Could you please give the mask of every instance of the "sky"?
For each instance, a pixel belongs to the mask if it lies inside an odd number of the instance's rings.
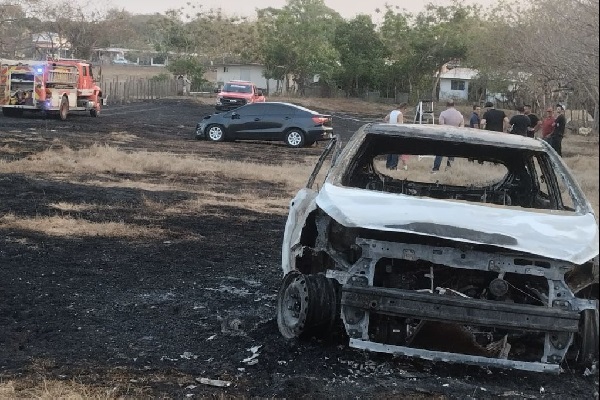
[[[281,8],[285,6],[287,0],[167,0],[126,0],[114,1],[108,0],[103,6],[118,7],[135,14],[162,13],[169,9],[184,7],[188,4],[201,5],[200,10],[221,9],[225,14],[233,16],[244,16],[252,18],[256,16],[255,9],[268,7]],[[420,0],[325,0],[325,4],[339,13],[347,20],[361,13],[376,16],[375,12],[377,8],[384,12],[386,3],[394,8],[398,7],[399,11],[403,9],[409,12],[418,12],[424,9],[426,4],[432,2],[441,6],[451,5],[452,0],[436,0],[432,1]],[[462,0],[462,4],[476,4],[489,5],[498,1],[496,0]]]

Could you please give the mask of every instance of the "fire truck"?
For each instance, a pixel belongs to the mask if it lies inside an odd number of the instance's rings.
[[[64,59],[51,59],[43,61],[27,60],[8,60],[0,59],[0,104],[4,116],[18,117],[22,115],[24,111],[40,111],[45,113],[58,115],[61,120],[66,120],[69,113],[73,111],[82,111],[89,112],[92,117],[97,117],[100,113],[102,102],[102,92],[99,86],[95,83],[91,63],[82,60]]]

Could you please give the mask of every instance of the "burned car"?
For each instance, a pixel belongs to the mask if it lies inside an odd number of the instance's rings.
[[[282,245],[283,280],[278,294],[277,317],[280,334],[289,339],[330,335],[340,331],[352,348],[439,361],[557,373],[567,364],[591,367],[598,359],[598,226],[591,206],[561,158],[544,141],[513,135],[437,125],[397,125],[373,123],[362,126],[342,149],[336,137],[325,149],[306,187],[300,190],[291,202]],[[387,154],[411,155],[410,165],[407,171],[387,170],[384,160]],[[432,175],[431,168],[435,156],[450,157],[450,168]]]

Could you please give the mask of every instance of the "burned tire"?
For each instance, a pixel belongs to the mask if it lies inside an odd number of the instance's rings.
[[[310,275],[304,275],[297,271],[292,271],[285,276],[278,294],[277,313],[277,321],[280,332],[285,338],[292,339],[296,338],[325,337],[331,334],[339,315],[339,310],[337,290],[337,282],[320,274]]]
[[[286,144],[290,147],[295,148],[299,148],[304,146],[305,142],[305,136],[301,129],[293,128],[286,131],[284,140]]]
[[[598,362],[599,358],[599,318],[598,306],[594,309],[584,310],[581,314],[578,338],[579,348],[577,359],[577,364],[583,368],[587,368]]]
[[[59,109],[59,116],[60,120],[64,121],[67,119],[69,110],[69,105],[68,98],[64,95],[61,100],[60,106]]]
[[[211,125],[206,128],[206,138],[211,141],[215,142],[219,142],[224,141],[225,137],[225,135],[223,129],[220,125]]]

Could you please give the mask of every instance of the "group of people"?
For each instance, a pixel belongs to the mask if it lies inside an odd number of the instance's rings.
[[[492,102],[485,103],[486,111],[481,115],[481,106],[474,105],[468,124],[470,128],[499,132],[504,132],[533,138],[537,136],[548,142],[558,154],[562,156],[562,142],[565,132],[566,124],[565,109],[563,105],[557,104],[555,110],[551,107],[545,109],[546,116],[542,119],[532,112],[532,106],[527,104],[517,107],[517,113],[509,119],[505,112],[495,108]],[[448,101],[446,110],[442,111],[439,116],[439,124],[462,127],[466,124],[463,115],[456,109],[453,101]],[[401,103],[384,118],[385,123],[402,124],[404,120],[404,114],[408,106],[408,103]],[[408,169],[408,155],[388,154],[385,168],[392,170],[397,169],[400,160],[404,171]],[[443,157],[436,155],[431,173],[436,173],[440,169]],[[453,157],[448,157],[446,164],[446,170],[452,167]]]
[[[505,132],[533,138],[537,135],[548,142],[558,154],[562,156],[562,142],[565,132],[566,124],[565,109],[563,105],[557,104],[555,110],[551,107],[545,109],[546,116],[542,119],[532,112],[532,106],[527,104],[517,107],[517,114],[513,115],[509,120],[504,111],[495,109],[493,103],[487,102],[484,106],[488,109],[479,120],[479,106],[473,106],[473,113],[471,117],[471,127],[475,127],[492,131]],[[473,121],[479,121],[478,125],[474,126]]]

